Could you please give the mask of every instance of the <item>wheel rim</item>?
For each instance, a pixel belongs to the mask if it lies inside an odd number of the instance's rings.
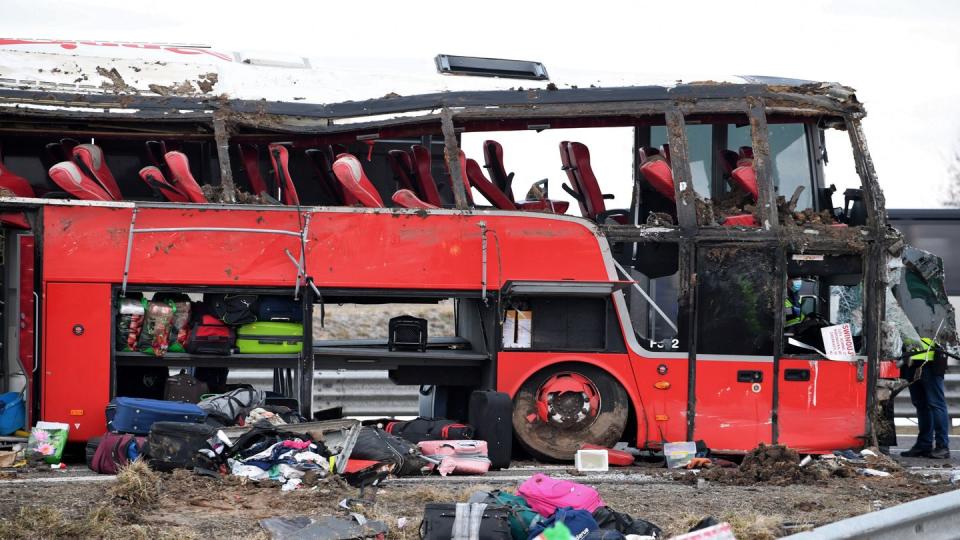
[[[537,419],[546,424],[562,429],[582,429],[587,427],[595,421],[600,411],[600,394],[595,384],[592,380],[580,373],[565,372],[554,375],[545,381],[536,392]]]

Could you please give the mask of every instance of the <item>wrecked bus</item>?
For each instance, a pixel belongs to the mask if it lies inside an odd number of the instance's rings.
[[[757,77],[641,85],[631,78],[606,82],[548,71],[541,63],[440,55],[430,62],[361,68],[217,52],[206,48],[96,42],[5,40],[0,58],[0,142],[5,285],[4,346],[9,385],[25,389],[31,418],[69,423],[71,440],[83,441],[105,431],[104,406],[116,395],[139,395],[144,370],[160,368],[275,368],[275,389],[297,400],[304,416],[311,416],[314,369],[386,370],[397,384],[421,385],[422,413],[464,419],[471,389],[497,389],[512,396],[514,437],[532,456],[568,460],[583,443],[610,445],[622,440],[653,450],[670,441],[702,440],[714,451],[742,452],[762,443],[782,443],[808,453],[875,443],[883,405],[898,375],[885,315],[889,261],[903,245],[885,222],[884,201],[860,125],[865,112],[852,89],[835,84]],[[123,349],[116,323],[124,299],[187,292],[193,300],[218,295],[277,295],[296,300],[304,321],[300,352],[222,355],[172,352],[159,356]],[[451,335],[431,335],[422,350],[400,350],[376,339],[330,339],[324,332],[324,311],[342,304],[397,306],[416,304],[453,305],[454,321]],[[826,172],[828,133],[838,134],[855,167],[845,173],[855,186],[837,194]],[[613,174],[605,159],[617,152],[623,167]],[[510,172],[513,164],[540,172],[522,177]]]

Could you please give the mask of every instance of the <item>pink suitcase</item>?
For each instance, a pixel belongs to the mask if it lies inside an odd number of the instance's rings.
[[[485,474],[489,469],[491,465],[487,452],[487,442],[479,440],[460,440],[442,441],[422,441],[418,443],[418,447],[423,455],[428,458],[439,461],[438,470],[443,477],[449,474]]]

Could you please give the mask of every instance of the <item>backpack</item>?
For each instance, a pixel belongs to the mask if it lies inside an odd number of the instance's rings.
[[[488,492],[479,492],[474,496],[470,498],[470,502],[481,502],[506,508],[508,512],[508,520],[513,540],[526,540],[532,527],[544,520],[543,516],[531,509],[526,500],[517,495],[498,490]]]
[[[129,434],[112,433],[108,432],[101,437],[89,465],[92,470],[100,474],[115,474],[122,468],[141,455],[146,438]]]
[[[471,426],[452,420],[440,418],[431,418],[421,417],[408,421],[391,421],[385,424],[384,428],[386,432],[414,443],[436,440],[473,440],[474,430]]]
[[[566,480],[558,480],[538,472],[520,485],[516,493],[523,497],[528,503],[532,509],[544,516],[550,516],[559,508],[565,507],[587,511],[591,513],[604,504],[598,492],[591,487]]]
[[[207,412],[208,416],[213,417],[227,425],[233,425],[238,417],[245,416],[254,409],[262,406],[265,402],[265,395],[263,391],[250,388],[239,388],[229,392],[205,399],[197,403],[200,408]]]
[[[562,523],[566,526],[570,533],[572,538],[577,539],[586,537],[590,532],[598,530],[599,527],[589,511],[566,507],[559,509],[548,519],[532,527],[529,534],[528,539],[533,540],[547,529],[558,523]]]
[[[186,373],[184,369],[178,374],[167,378],[164,389],[164,400],[171,401],[177,401],[191,403],[198,403],[201,399],[202,395],[209,393],[209,389],[207,384]]]
[[[199,424],[176,422],[155,422],[151,428],[144,451],[147,456],[150,468],[158,471],[167,472],[181,468],[191,470],[202,462],[202,455],[198,455],[199,450],[210,447],[208,440],[215,436],[217,429],[206,424]]]

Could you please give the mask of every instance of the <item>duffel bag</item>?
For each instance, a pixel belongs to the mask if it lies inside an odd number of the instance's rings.
[[[484,540],[508,540],[512,539],[509,521],[509,511],[503,507],[481,503],[428,503],[425,508],[423,521],[420,526],[420,537],[426,540],[449,540],[453,538],[478,538]]]
[[[263,391],[251,388],[240,388],[199,401],[198,406],[205,411],[209,416],[214,417],[226,425],[233,425],[238,417],[244,417],[255,408],[263,406],[265,402],[265,395]]]
[[[146,439],[142,437],[129,434],[108,433],[107,432],[100,438],[93,456],[89,464],[90,469],[100,474],[116,474],[120,468],[128,464],[140,455]]]
[[[551,527],[561,522],[569,531],[572,538],[582,538],[587,536],[591,531],[595,531],[600,528],[589,511],[569,508],[559,508],[551,517],[531,528],[528,538],[532,540]]]
[[[452,420],[437,418],[420,417],[409,421],[390,421],[384,427],[386,432],[416,444],[422,441],[443,440],[473,440],[474,430],[471,426]]]
[[[615,530],[626,535],[631,534],[643,536],[652,536],[656,538],[661,538],[663,534],[662,530],[656,525],[643,519],[634,518],[628,514],[616,511],[607,506],[602,506],[593,511],[593,516],[601,529]]]
[[[393,474],[397,476],[413,475],[420,474],[429,462],[424,459],[415,445],[405,440],[390,434],[379,428],[368,426],[364,426],[361,430],[350,456],[351,459],[375,461],[385,463],[391,463],[395,465]]]
[[[207,413],[195,404],[141,398],[117,397],[108,404],[105,411],[108,429],[112,432],[146,435],[154,423],[162,421],[201,423],[206,420]]]
[[[194,313],[193,321],[186,339],[185,348],[188,353],[195,354],[208,354],[229,355],[235,346],[236,338],[235,330],[228,326],[215,315],[198,309]]]
[[[209,308],[220,320],[229,325],[239,325],[251,323],[257,321],[258,305],[258,299],[257,295],[244,294],[211,294],[204,296]]]
[[[152,469],[165,472],[177,469],[191,469],[206,462],[198,461],[198,451],[210,447],[208,441],[216,435],[217,428],[204,424],[196,424],[176,422],[158,422],[153,425],[147,438],[147,443],[144,449],[148,464]]]
[[[598,492],[594,488],[570,481],[555,479],[541,473],[537,473],[522,483],[516,493],[526,499],[532,509],[545,516],[550,516],[559,508],[566,508],[581,509],[591,513],[604,504]]]

